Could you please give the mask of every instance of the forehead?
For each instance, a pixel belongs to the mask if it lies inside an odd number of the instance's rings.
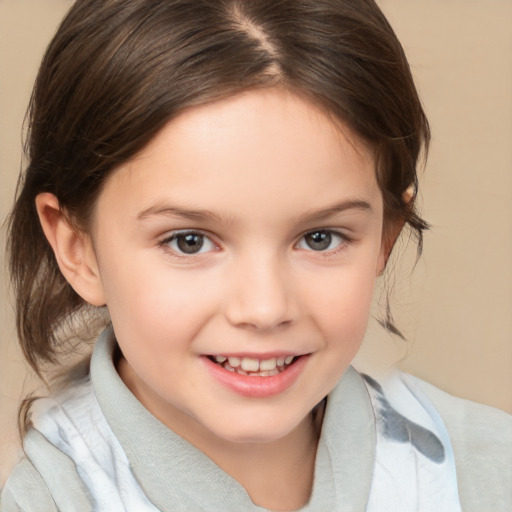
[[[108,195],[109,200],[137,203],[139,208],[149,208],[156,203],[177,200],[197,207],[226,210],[229,215],[252,208],[259,209],[277,205],[292,208],[315,208],[347,199],[352,200],[379,201],[380,195],[375,177],[374,164],[371,152],[346,126],[333,120],[307,100],[276,88],[246,92],[214,103],[192,108],[167,124],[144,150],[131,161],[119,168],[108,180],[102,196]]]

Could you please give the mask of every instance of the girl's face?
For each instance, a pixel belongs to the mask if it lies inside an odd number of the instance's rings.
[[[166,126],[139,156],[117,170],[107,181],[96,206],[92,238],[102,289],[124,358],[119,365],[120,375],[141,402],[160,420],[189,440],[209,438],[237,442],[273,441],[285,437],[308,418],[310,411],[330,392],[355,355],[365,333],[375,279],[384,267],[386,248],[383,242],[383,205],[370,152],[344,126],[338,126],[311,103],[283,91],[270,89],[250,92],[187,111]]]

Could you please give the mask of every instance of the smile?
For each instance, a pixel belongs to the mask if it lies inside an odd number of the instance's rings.
[[[295,356],[284,356],[265,359],[259,359],[248,357],[224,356],[218,355],[216,356],[210,356],[209,359],[219,365],[226,370],[231,372],[235,372],[241,375],[248,376],[270,377],[278,374],[284,371],[287,367],[293,363],[296,358]]]
[[[224,387],[241,396],[253,398],[267,398],[281,394],[294,385],[304,369],[311,354],[302,355],[283,355],[259,359],[255,357],[241,356],[214,355],[204,356],[200,358],[211,376]]]

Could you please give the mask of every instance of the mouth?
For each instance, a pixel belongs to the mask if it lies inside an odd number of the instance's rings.
[[[263,358],[251,357],[240,354],[235,356],[231,355],[209,355],[201,357],[210,375],[225,388],[241,396],[252,398],[267,398],[279,395],[291,388],[299,378],[312,354],[293,355],[289,354],[270,355]]]
[[[244,357],[218,355],[214,356],[208,356],[208,359],[225,370],[245,376],[260,377],[271,377],[280,374],[286,370],[298,360],[302,356],[293,356],[293,355],[274,357],[266,359],[260,359],[249,357]]]

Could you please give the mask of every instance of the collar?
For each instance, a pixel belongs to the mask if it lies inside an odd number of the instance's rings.
[[[118,344],[110,327],[103,332],[96,343],[91,362],[91,381],[101,409],[127,456],[134,474],[150,501],[162,511],[208,510],[209,512],[264,511],[264,508],[254,505],[244,488],[203,453],[176,434],[152,415],[135,397],[123,383],[116,371],[113,359]],[[370,399],[362,377],[350,366],[328,397],[316,458],[314,483],[310,502],[299,511],[336,510],[340,512],[364,512],[370,491],[375,455],[375,422]]]

